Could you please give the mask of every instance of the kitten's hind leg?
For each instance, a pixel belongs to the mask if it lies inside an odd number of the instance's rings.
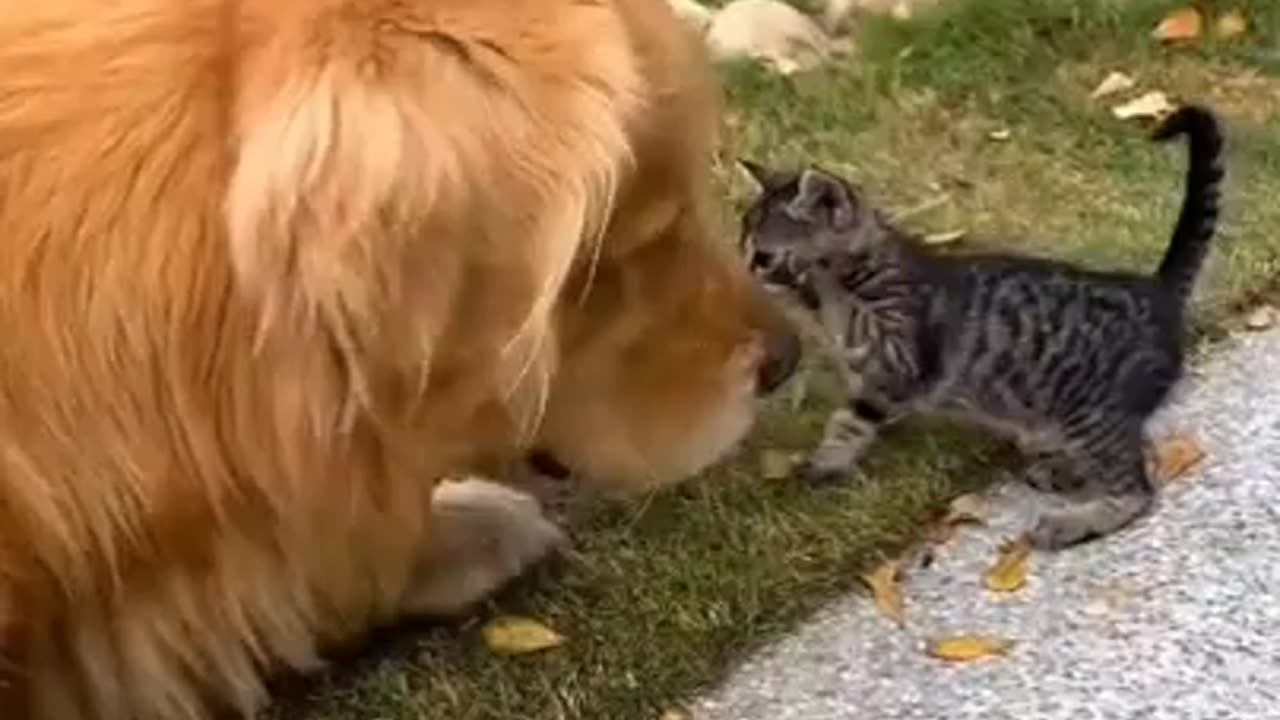
[[[1047,550],[1062,549],[1117,532],[1148,513],[1155,503],[1156,489],[1146,474],[1140,425],[1125,429],[1069,455],[1070,465],[1053,464],[1056,470],[1063,471],[1055,479],[1054,489],[1074,501],[1067,510],[1043,513],[1030,535],[1033,546]]]
[[[863,454],[876,438],[880,427],[890,420],[890,414],[882,404],[865,399],[858,399],[835,411],[828,417],[821,441],[818,446],[798,469],[796,474],[802,481],[812,484],[831,484],[845,480]]]

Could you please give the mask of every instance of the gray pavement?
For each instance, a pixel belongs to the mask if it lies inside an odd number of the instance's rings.
[[[927,569],[912,569],[903,581],[908,624],[900,629],[879,616],[866,596],[858,593],[836,601],[793,634],[749,660],[721,686],[691,707],[695,720],[954,720],[971,719],[1280,720],[1280,329],[1276,330],[1233,337],[1191,373],[1174,403],[1154,422],[1155,433],[1189,429],[1209,453],[1195,470],[1171,484],[1153,516],[1119,535],[1055,555],[1034,554],[1028,586],[1010,598],[994,598],[981,583],[1001,539],[1026,526],[1041,499],[1018,484],[1006,483],[990,492],[989,526],[962,530]],[[962,632],[990,633],[1017,641],[1008,656],[959,665],[934,660],[921,651],[927,638]]]

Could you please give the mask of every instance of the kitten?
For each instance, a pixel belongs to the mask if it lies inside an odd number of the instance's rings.
[[[849,395],[846,405],[829,416],[823,439],[798,472],[809,481],[831,481],[847,476],[880,428],[908,414],[922,412],[965,420],[1013,438],[1030,460],[1023,479],[1038,490],[1056,492],[1074,500],[1065,511],[1044,513],[1029,534],[1035,547],[1058,549],[1116,532],[1150,511],[1157,495],[1144,467],[1144,426],[1182,376],[1184,307],[1217,225],[1223,138],[1216,118],[1208,109],[1192,106],[1179,109],[1154,131],[1155,141],[1188,135],[1190,160],[1182,208],[1165,257],[1154,275],[1091,271],[1063,262],[1006,254],[941,254],[916,241],[868,204],[860,187],[820,168],[786,173],[743,161],[762,189],[743,219],[743,239],[753,270],[765,283],[783,287],[813,313],[840,354]]]

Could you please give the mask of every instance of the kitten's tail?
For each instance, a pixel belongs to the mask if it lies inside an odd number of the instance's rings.
[[[1219,213],[1220,186],[1224,173],[1220,158],[1224,141],[1217,119],[1211,111],[1201,106],[1190,105],[1179,108],[1153,132],[1152,140],[1166,141],[1184,134],[1189,139],[1189,166],[1186,176],[1183,204],[1166,253],[1157,271],[1157,277],[1184,301],[1188,297],[1208,251],[1209,242],[1216,230]]]

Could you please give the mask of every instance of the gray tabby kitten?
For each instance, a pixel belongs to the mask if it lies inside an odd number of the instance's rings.
[[[842,356],[849,395],[847,405],[830,416],[822,441],[798,472],[809,481],[832,481],[846,476],[883,426],[911,413],[924,412],[965,420],[1013,438],[1029,459],[1024,479],[1037,490],[1056,492],[1074,500],[1064,512],[1044,512],[1029,535],[1034,546],[1057,550],[1117,531],[1151,510],[1157,493],[1144,468],[1144,426],[1183,374],[1183,310],[1217,224],[1223,138],[1213,113],[1193,105],[1174,112],[1152,135],[1161,141],[1187,134],[1190,159],[1182,208],[1167,251],[1155,275],[1091,271],[1063,262],[1006,254],[940,254],[909,237],[866,201],[859,187],[819,168],[785,173],[743,161],[761,187],[761,194],[744,215],[743,238],[753,270],[767,283],[783,287],[813,312]]]

